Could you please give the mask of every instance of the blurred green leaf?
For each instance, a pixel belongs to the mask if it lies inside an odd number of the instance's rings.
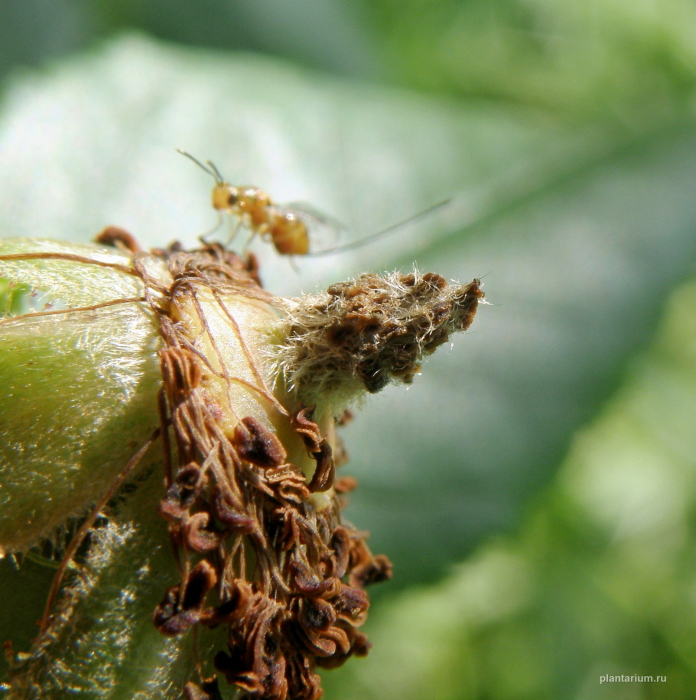
[[[638,128],[690,111],[696,85],[696,8],[690,0],[650,0],[640,3],[622,0],[548,2],[544,0],[487,0],[366,0],[383,32],[385,62],[408,85],[475,97],[488,97],[525,104],[538,104],[564,113],[567,118],[576,119],[598,114]]]
[[[19,65],[34,65],[74,51],[85,46],[96,27],[95,17],[89,6],[80,0],[4,0],[0,5],[0,77],[4,77],[9,70]]]
[[[394,557],[398,582],[437,577],[446,563],[461,558],[486,534],[515,524],[521,504],[556,470],[575,428],[587,421],[618,381],[624,363],[649,335],[670,286],[692,271],[695,254],[696,131],[688,128],[640,142],[533,195],[424,251],[418,258],[420,267],[463,279],[487,272],[485,288],[492,307],[483,309],[468,335],[454,341],[454,351],[437,355],[425,366],[423,379],[406,393],[394,388],[373,400],[347,437],[354,457],[350,468],[364,487],[356,494],[349,516],[373,529],[373,545]],[[381,416],[388,416],[382,432],[374,429]]]
[[[193,4],[184,0],[100,0],[99,8],[103,23],[108,29],[138,28],[160,38],[185,44],[228,49],[259,51],[345,74],[373,76],[380,72],[374,42],[368,27],[366,14],[358,4],[340,0],[294,0],[291,4],[272,0],[202,0]]]
[[[291,59],[307,65],[335,71],[343,74],[374,78],[382,73],[376,42],[377,37],[371,26],[369,10],[346,0],[295,0],[291,4],[272,0],[199,0],[194,3],[183,0],[4,0],[0,5],[0,77],[13,68],[24,65],[45,65],[48,61],[83,49],[98,40],[128,29],[142,31],[158,38],[193,46],[262,52]]]

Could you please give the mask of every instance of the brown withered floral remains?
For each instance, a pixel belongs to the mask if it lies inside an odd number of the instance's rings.
[[[377,393],[391,381],[411,382],[420,368],[420,359],[447,341],[451,333],[467,329],[473,320],[482,293],[478,279],[465,286],[449,285],[441,275],[432,273],[420,274],[415,271],[407,275],[393,273],[385,277],[375,274],[364,274],[356,280],[334,284],[323,294],[284,300],[285,319],[278,324],[282,340],[268,345],[273,368],[291,390],[296,391],[307,403],[328,402],[333,409],[345,407],[365,392]]]
[[[159,314],[165,346],[161,353],[168,416],[175,438],[178,469],[167,478],[167,493],[160,506],[181,559],[182,581],[168,590],[153,619],[163,635],[178,635],[196,624],[211,628],[228,625],[227,650],[216,654],[215,666],[228,682],[244,689],[250,698],[313,700],[323,694],[315,667],[332,668],[342,665],[350,655],[365,656],[370,644],[360,630],[370,604],[364,587],[391,577],[391,564],[385,556],[372,556],[362,533],[341,522],[341,496],[332,495],[330,508],[316,509],[310,495],[334,487],[335,461],[332,448],[312,416],[314,407],[301,405],[287,417],[317,465],[310,481],[290,462],[279,438],[254,417],[241,417],[230,438],[220,427],[219,410],[200,389],[200,375],[215,370],[172,321],[172,307],[196,296],[203,286],[215,295],[232,293],[267,298],[257,282],[254,266],[214,245],[196,253],[172,253],[166,260],[174,282],[153,305]],[[280,342],[270,346],[282,379],[301,400],[317,402],[320,393],[352,399],[357,383],[374,393],[392,379],[411,382],[422,356],[447,340],[451,332],[469,327],[482,294],[477,281],[463,287],[449,286],[438,274],[412,275],[365,275],[352,282],[333,285],[325,295],[286,302]],[[188,698],[216,697],[215,681],[208,681],[203,689],[189,682]],[[216,602],[208,601],[212,590],[216,590]],[[347,481],[341,490],[355,486]]]
[[[378,391],[391,381],[411,382],[424,355],[430,354],[454,332],[469,328],[483,294],[477,280],[463,286],[449,284],[437,274],[370,274],[329,287],[326,293],[287,300],[274,297],[261,288],[253,255],[244,259],[214,244],[189,253],[178,247],[142,253],[134,242],[113,231],[101,240],[131,250],[134,271],[144,282],[144,298],[158,320],[162,346],[160,353],[163,387],[160,397],[161,428],[156,433],[163,443],[166,492],[158,507],[168,526],[180,574],[179,582],[167,589],[152,617],[162,635],[177,636],[195,627],[227,629],[226,648],[215,654],[214,665],[220,677],[242,689],[244,699],[315,700],[322,695],[317,667],[330,669],[342,665],[351,655],[364,656],[371,645],[360,630],[370,605],[365,587],[392,577],[388,558],[372,555],[365,534],[340,519],[346,494],[357,485],[351,477],[336,479],[335,470],[346,458],[341,443],[333,433],[333,416],[341,424],[349,418],[347,408],[361,393]],[[227,300],[239,297],[272,308],[275,320],[267,324],[264,357],[254,358]],[[231,373],[205,305],[212,303],[234,335],[251,371],[249,377]],[[285,432],[252,415],[244,415],[230,392],[241,384],[280,419]],[[189,682],[184,690],[188,700],[221,698],[216,677]],[[305,451],[310,471],[289,460],[288,433]],[[210,389],[217,382],[223,393]]]

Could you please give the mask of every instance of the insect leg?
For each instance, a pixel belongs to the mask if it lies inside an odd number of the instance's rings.
[[[203,244],[208,245],[209,241],[205,238],[216,232],[220,227],[222,223],[222,211],[217,212],[218,215],[216,224],[210,229],[203,233],[199,235],[199,239]]]
[[[228,214],[228,237],[226,242],[225,247],[229,247],[232,242],[236,236],[238,232],[241,225],[241,218],[238,216],[232,216],[232,214]],[[233,217],[235,222],[233,226]]]

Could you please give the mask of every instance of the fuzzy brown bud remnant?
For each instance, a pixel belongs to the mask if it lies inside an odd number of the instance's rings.
[[[328,406],[336,414],[364,391],[375,393],[392,381],[411,382],[420,368],[420,361],[449,339],[452,333],[468,329],[473,320],[479,300],[484,296],[478,279],[462,286],[449,284],[438,274],[413,272],[407,275],[393,273],[385,277],[374,274],[365,274],[355,280],[332,285],[325,294],[289,300],[278,342],[272,345],[271,363],[275,372],[305,405]]]

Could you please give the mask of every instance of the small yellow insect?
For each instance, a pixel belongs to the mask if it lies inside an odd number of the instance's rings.
[[[358,248],[432,213],[451,202],[450,197],[364,238],[342,245],[310,252],[310,238],[306,220],[328,228],[337,233],[346,226],[304,203],[280,206],[275,205],[267,191],[252,185],[232,186],[224,179],[216,166],[209,160],[204,164],[186,151],[176,150],[186,156],[214,178],[215,184],[212,193],[212,206],[221,214],[225,212],[236,217],[238,223],[231,233],[230,242],[242,223],[252,232],[247,244],[257,235],[266,240],[270,240],[281,255],[322,256]]]
[[[272,242],[278,252],[283,255],[307,255],[309,251],[309,236],[307,227],[297,211],[274,205],[268,193],[262,189],[251,185],[234,186],[226,182],[215,165],[210,161],[205,165],[185,151],[178,151],[189,158],[207,172],[214,177],[216,183],[212,192],[212,204],[217,211],[232,214],[252,232],[251,238],[257,235]]]

